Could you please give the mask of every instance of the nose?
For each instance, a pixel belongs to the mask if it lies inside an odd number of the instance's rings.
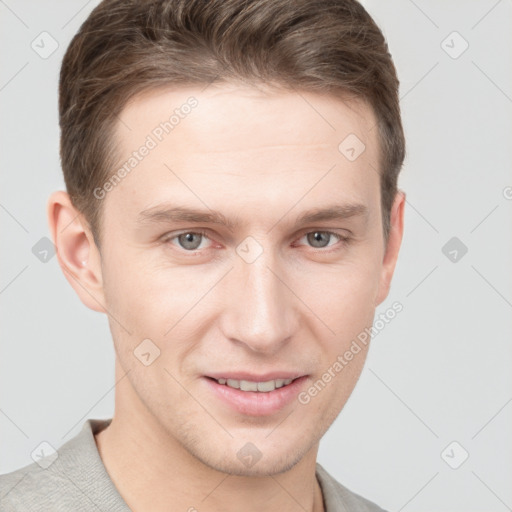
[[[223,333],[230,341],[244,345],[252,351],[266,355],[276,354],[283,346],[289,342],[297,327],[297,300],[288,286],[286,273],[273,257],[267,255],[269,251],[265,251],[256,261],[249,263],[240,258],[235,261],[235,267],[229,275],[224,292],[226,297],[226,307],[223,314],[222,327]]]

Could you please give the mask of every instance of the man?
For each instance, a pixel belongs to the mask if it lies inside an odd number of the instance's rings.
[[[108,316],[116,353],[116,406],[112,420],[87,420],[79,434],[59,449],[57,457],[2,476],[2,510],[65,510],[202,511],[239,510],[374,511],[382,509],[336,482],[316,461],[320,440],[345,405],[361,373],[370,343],[360,334],[371,328],[376,308],[388,295],[402,237],[405,194],[396,188],[405,150],[398,100],[398,78],[381,31],[356,0],[222,1],[187,0],[105,1],[95,8],[71,43],[64,57],[60,80],[61,159],[68,192],[55,192],[47,203],[50,228],[64,274],[85,305]]]

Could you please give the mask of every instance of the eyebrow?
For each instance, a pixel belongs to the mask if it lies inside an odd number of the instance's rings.
[[[348,203],[346,204],[334,205],[322,208],[316,208],[305,212],[298,217],[294,225],[295,229],[302,225],[316,222],[334,220],[342,220],[357,216],[364,217],[366,220],[368,213],[368,208],[364,204],[356,203]]]
[[[173,207],[158,205],[140,212],[138,219],[139,223],[153,222],[157,223],[162,222],[170,223],[173,222],[189,222],[194,223],[217,224],[227,227],[231,231],[238,226],[238,222],[228,219],[225,215],[218,211],[212,210],[201,210],[192,208],[177,206]],[[366,205],[358,203],[347,203],[345,204],[336,204],[321,208],[316,208],[303,212],[297,219],[294,224],[294,229],[306,224],[317,222],[333,220],[341,220],[358,216],[367,218],[368,208]],[[284,217],[283,216],[276,224]]]

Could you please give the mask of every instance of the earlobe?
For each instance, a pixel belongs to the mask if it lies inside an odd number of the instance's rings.
[[[404,225],[404,210],[406,198],[406,194],[402,190],[398,190],[391,209],[390,220],[390,230],[387,244],[384,255],[378,292],[376,298],[374,306],[376,307],[384,301],[388,295],[402,240]]]
[[[87,222],[83,216],[73,205],[68,194],[63,191],[56,191],[49,197],[47,208],[48,222],[52,238],[55,245],[59,263],[66,278],[76,292],[83,303],[91,309],[100,312],[106,312],[104,299],[103,284],[101,269],[101,257]]]

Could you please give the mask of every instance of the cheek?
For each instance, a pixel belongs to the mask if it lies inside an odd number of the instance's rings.
[[[374,312],[374,299],[379,283],[379,270],[376,263],[368,260],[361,260],[357,263],[347,262],[335,267],[319,267],[317,271],[304,272],[297,284],[297,294],[321,320],[335,332],[337,340],[346,340],[352,336],[356,336],[365,326],[371,325]]]
[[[222,313],[212,302],[214,295],[223,302],[222,298],[213,293],[209,295],[206,301],[202,300],[210,288],[215,285],[226,269],[216,266],[207,268],[200,266],[172,266],[163,264],[161,255],[150,257],[141,250],[132,249],[125,244],[122,253],[112,250],[104,259],[104,287],[108,310],[130,331],[134,333],[133,341],[146,338],[165,341],[167,332],[182,319],[173,334],[182,331],[184,325],[189,325],[194,316],[200,314],[204,324],[208,322],[208,313]],[[329,335],[322,321],[335,333],[336,346],[349,340],[371,324],[374,312],[373,302],[378,285],[380,268],[374,251],[359,249],[337,264],[314,263],[305,259],[292,263],[283,274],[283,278],[294,294],[290,294],[288,307],[297,307],[302,315],[308,316],[311,312],[320,320],[317,333],[322,338]],[[229,298],[230,292],[224,281],[221,293]],[[200,323],[191,322],[195,329],[200,329]]]
[[[212,296],[204,296],[208,289],[219,279],[218,272],[209,274],[196,267],[181,268],[162,265],[161,261],[155,262],[141,254],[134,254],[130,256],[126,254],[124,259],[112,258],[106,268],[108,278],[105,283],[107,306],[112,317],[109,321],[116,351],[122,362],[125,371],[132,368],[140,370],[140,363],[133,357],[139,352],[147,352],[140,347],[147,347],[158,355],[151,367],[153,369],[163,366],[170,368],[185,368],[188,355],[197,349],[197,344],[204,336],[204,331],[209,325]],[[151,344],[142,345],[143,340],[151,340]]]
[[[191,279],[191,272],[185,272],[176,267],[172,268],[157,265],[142,254],[135,252],[131,253],[127,251],[122,258],[111,258],[105,265],[106,278],[104,282],[107,306],[132,326],[132,330],[147,329],[158,332],[160,336],[171,327],[173,319],[180,317],[191,307],[201,291],[197,280]]]

